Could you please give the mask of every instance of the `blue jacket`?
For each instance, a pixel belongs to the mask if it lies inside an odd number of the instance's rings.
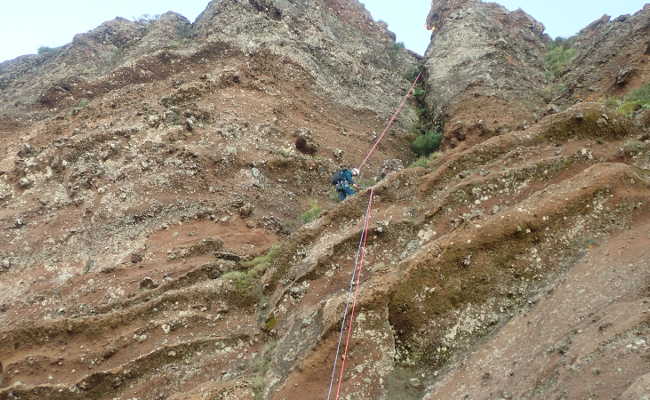
[[[348,169],[343,169],[336,173],[334,180],[333,178],[333,184],[338,184],[336,185],[343,184],[354,185],[353,176],[352,171]]]

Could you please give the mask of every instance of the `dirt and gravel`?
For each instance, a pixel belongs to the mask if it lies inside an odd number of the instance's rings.
[[[194,24],[171,12],[151,22],[111,21],[53,53],[0,64],[0,235],[0,400],[30,399],[163,400],[297,400],[326,398],[341,320],[370,187],[376,194],[352,340],[342,387],[343,400],[520,399],[648,399],[650,369],[650,133],[642,118],[622,115],[603,101],[611,92],[599,89],[589,102],[567,97],[550,114],[536,83],[547,84],[541,61],[547,40],[538,23],[521,11],[510,13],[495,5],[471,0],[436,2],[427,23],[438,27],[424,64],[426,103],[413,101],[363,171],[361,193],[341,203],[335,202],[328,178],[341,165],[357,165],[408,88],[406,73],[419,59],[394,44],[394,37],[355,0],[259,0],[244,2],[214,0]],[[431,108],[430,118],[445,118],[445,150],[415,168],[407,131],[423,105]],[[608,34],[607,46],[638,35],[647,15],[646,8],[627,20],[605,21],[582,32],[582,39]],[[472,66],[455,57],[431,59],[454,40],[482,33],[485,40],[466,44],[470,52],[488,52]],[[637,87],[648,78],[640,66],[619,94]],[[631,62],[644,66],[649,56],[635,53]],[[480,15],[489,17],[481,28],[468,24]],[[616,80],[609,65],[598,81]],[[303,218],[309,209],[323,209],[316,219]],[[492,80],[475,80],[487,70]],[[529,92],[531,101],[514,108]]]

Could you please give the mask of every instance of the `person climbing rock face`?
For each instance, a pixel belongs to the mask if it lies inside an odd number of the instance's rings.
[[[354,183],[353,177],[359,175],[359,170],[356,168],[348,169],[350,168],[343,168],[334,174],[332,178],[332,185],[335,185],[338,195],[339,201],[343,201],[349,196],[355,195],[359,187]]]

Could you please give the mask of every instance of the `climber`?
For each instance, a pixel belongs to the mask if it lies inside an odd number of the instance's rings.
[[[359,175],[359,170],[356,168],[348,169],[350,168],[343,168],[334,174],[331,182],[333,186],[334,184],[338,194],[339,201],[343,201],[349,196],[356,194],[356,188],[358,191],[358,187],[353,180],[353,177]]]

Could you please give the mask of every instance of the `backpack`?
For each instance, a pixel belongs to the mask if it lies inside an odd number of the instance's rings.
[[[333,175],[331,179],[331,183],[332,185],[336,185],[340,182],[344,180],[345,180],[343,173],[344,170],[339,170]]]

